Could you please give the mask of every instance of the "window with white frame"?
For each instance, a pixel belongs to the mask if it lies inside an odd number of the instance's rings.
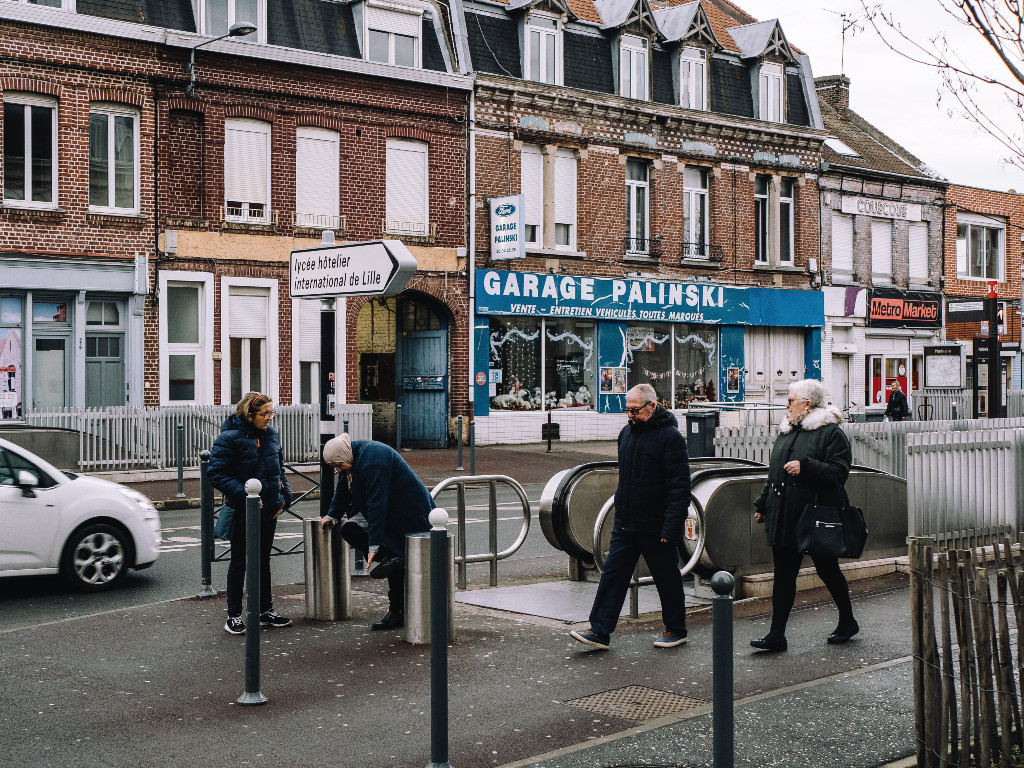
[[[833,279],[847,280],[852,278],[853,268],[853,220],[851,216],[833,212],[832,216],[831,237],[831,249]]]
[[[871,249],[872,283],[890,283],[892,279],[892,224],[891,220],[872,219],[871,224]]]
[[[320,403],[320,373],[321,310],[319,301],[296,299],[292,299],[292,378],[293,382],[292,403]]]
[[[164,287],[161,298],[161,324],[166,335],[165,362],[161,372],[164,394],[163,401],[171,403],[202,402],[201,393],[203,380],[206,375],[204,367],[208,354],[203,353],[203,328],[209,320],[205,315],[204,293],[208,287],[201,282],[169,281]]]
[[[577,163],[574,150],[559,148],[555,154],[554,214],[555,218],[554,230],[555,238],[556,249],[576,250],[577,182]]]
[[[648,96],[648,39],[631,35],[623,35],[621,39],[619,68],[620,72],[620,95],[627,98],[646,100]]]
[[[267,375],[267,342],[269,331],[269,313],[270,301],[269,290],[263,287],[232,285],[229,290],[228,302],[228,342],[229,402],[238,402],[247,391],[263,392],[269,389]]]
[[[758,175],[755,180],[755,263],[768,264],[768,198],[769,177],[765,175]]]
[[[387,232],[417,236],[429,235],[428,193],[428,147],[426,143],[401,139],[388,139],[386,149],[386,219],[385,228]]]
[[[794,179],[790,177],[782,177],[780,185],[779,212],[780,241],[779,246],[779,264],[792,265],[794,258]]]
[[[271,127],[268,123],[241,119],[227,119],[225,123],[225,220],[231,222],[266,224],[270,222],[270,151]]]
[[[524,145],[521,154],[521,191],[524,196],[525,244],[540,247],[543,242],[543,205],[544,201],[543,178],[543,157],[538,146]]]
[[[626,218],[627,230],[626,253],[648,254],[649,250],[648,233],[649,229],[649,166],[647,162],[635,159],[627,159],[626,166]]]
[[[227,35],[231,27],[239,23],[249,23],[255,25],[256,32],[245,38],[259,42],[266,42],[266,0],[199,0],[201,34],[213,37]]]
[[[559,18],[534,12],[530,14],[525,30],[525,79],[541,83],[562,84],[562,45],[561,24]]]
[[[784,99],[783,78],[784,74],[782,65],[767,63],[762,65],[759,74],[759,119],[778,123],[783,122],[783,105]]]
[[[422,25],[422,12],[418,9],[390,4],[386,8],[373,3],[366,3],[364,13],[366,28],[364,58],[370,61],[407,67],[422,67],[421,45]]]
[[[965,213],[957,213],[957,276],[965,279],[1002,280],[1005,273],[1005,222],[997,218]]]
[[[683,255],[687,258],[707,258],[708,254],[707,244],[708,240],[708,171],[703,168],[688,166],[684,167],[684,236]]]
[[[908,242],[909,264],[909,277],[911,282],[918,283],[928,282],[928,222],[912,222],[909,226]]]
[[[135,213],[139,208],[138,190],[139,132],[139,119],[137,110],[111,105],[94,104],[90,109],[89,140],[89,204],[91,210],[103,212]]]
[[[706,94],[707,90],[707,83],[706,50],[698,48],[686,47],[680,53],[679,71],[680,75],[680,106],[690,109],[699,110],[707,110]]]
[[[295,225],[299,226],[334,230],[340,226],[339,203],[340,164],[339,155],[340,140],[338,132],[319,128],[299,127],[296,137],[296,180]]]
[[[3,200],[5,204],[29,207],[46,208],[55,207],[57,200],[57,101],[50,97],[24,93],[8,92],[3,95],[3,126],[4,180]]]

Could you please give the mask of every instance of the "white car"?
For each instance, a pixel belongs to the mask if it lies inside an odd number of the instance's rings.
[[[0,438],[0,577],[52,574],[61,574],[78,589],[96,591],[111,588],[122,579],[130,568],[141,569],[151,566],[158,558],[161,538],[159,515],[151,500],[135,490],[109,481],[62,471],[27,450]]]

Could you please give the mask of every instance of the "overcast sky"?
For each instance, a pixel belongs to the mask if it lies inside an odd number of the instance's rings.
[[[935,70],[909,62],[889,50],[868,23],[853,35],[847,32],[843,67],[841,71],[842,23],[839,11],[864,16],[859,0],[733,0],[740,7],[760,20],[778,18],[788,42],[810,56],[814,77],[843,73],[851,79],[850,105],[853,110],[954,183],[1004,191],[1011,188],[1024,193],[1024,172],[1004,163],[1005,148],[961,116],[948,117],[948,109],[957,105],[950,96],[937,106],[941,78]],[[943,29],[957,49],[986,62],[994,56],[977,33],[962,28],[941,10],[936,0],[888,0],[885,7],[893,9],[905,30],[925,42]],[[1020,131],[1019,120],[1014,115],[1006,115],[1003,120]]]

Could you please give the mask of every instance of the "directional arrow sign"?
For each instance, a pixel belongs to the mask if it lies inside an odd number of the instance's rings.
[[[290,254],[289,287],[291,297],[305,299],[350,296],[397,294],[404,289],[417,267],[416,259],[400,241],[392,240],[373,241],[324,246],[294,250]]]

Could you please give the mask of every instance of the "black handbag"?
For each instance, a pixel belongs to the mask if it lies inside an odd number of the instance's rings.
[[[228,540],[232,537],[234,526],[234,509],[228,505],[223,505],[218,510],[216,514],[216,519],[213,532],[216,539],[224,540]]]
[[[862,555],[868,536],[868,529],[861,509],[850,505],[845,489],[839,486],[844,502],[844,506],[826,506],[815,503],[806,505],[796,522],[795,533],[797,547],[801,553],[816,556],[847,558],[858,558]]]

